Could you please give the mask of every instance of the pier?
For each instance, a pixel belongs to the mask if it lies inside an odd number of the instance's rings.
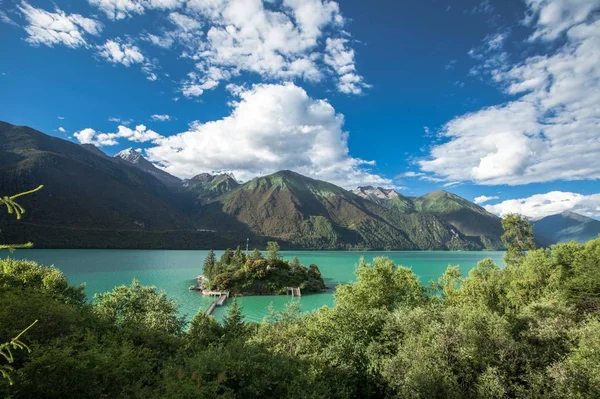
[[[301,297],[301,291],[299,287],[287,287],[289,293],[290,292],[292,296],[293,297]]]
[[[203,296],[204,295],[211,296],[218,296],[218,299],[212,303],[209,307],[206,312],[206,315],[211,315],[214,310],[217,306],[222,306],[225,302],[226,300],[229,296],[229,291],[202,291]]]

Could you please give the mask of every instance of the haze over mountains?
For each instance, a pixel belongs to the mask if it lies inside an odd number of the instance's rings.
[[[477,250],[501,248],[502,227],[499,218],[465,199],[445,191],[437,191],[417,198],[404,196],[392,190],[372,187],[360,187],[351,192],[329,183],[312,179],[291,171],[282,171],[241,184],[229,174],[212,175],[204,173],[184,181],[159,169],[131,148],[110,157],[94,146],[82,146],[44,134],[33,129],[0,122],[0,192],[4,195],[23,191],[44,183],[44,191],[22,201],[28,212],[23,220],[17,222],[4,216],[0,220],[0,241],[13,242],[33,240],[37,247],[89,248],[222,248],[245,243],[247,236],[256,246],[274,238],[287,248],[333,249]],[[568,237],[585,237],[596,232],[598,221],[581,220],[569,215],[568,221],[541,220],[536,222],[536,232],[544,231],[544,242],[555,242]],[[577,222],[584,224],[578,231]]]

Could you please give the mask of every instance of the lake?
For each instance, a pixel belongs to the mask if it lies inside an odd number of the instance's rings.
[[[135,277],[144,285],[151,285],[165,290],[169,297],[175,298],[180,306],[181,312],[191,318],[200,309],[206,309],[214,299],[203,296],[195,291],[189,291],[188,287],[195,283],[194,278],[202,272],[202,264],[209,251],[143,250],[32,250],[17,250],[11,257],[34,260],[45,265],[53,265],[62,271],[73,285],[85,283],[87,296],[92,298],[95,293],[110,291],[115,285],[130,284]],[[499,265],[503,265],[503,252],[427,251],[371,251],[367,252],[341,251],[282,251],[283,258],[291,260],[296,255],[304,265],[315,264],[319,266],[327,286],[334,288],[339,283],[351,282],[355,278],[354,271],[360,257],[363,256],[369,263],[374,257],[385,256],[390,258],[400,265],[410,267],[423,283],[427,284],[429,280],[437,280],[443,273],[448,265],[460,265],[464,275],[482,259],[490,257]],[[298,300],[303,311],[311,311],[320,307],[333,305],[333,290],[319,294],[305,295],[298,299],[293,299],[288,296],[257,296],[239,298],[247,320],[260,321],[267,314],[269,303],[277,310],[282,310],[289,301]],[[213,314],[217,319],[221,319],[226,310],[225,306],[217,309]]]

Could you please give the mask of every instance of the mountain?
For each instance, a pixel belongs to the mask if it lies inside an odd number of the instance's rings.
[[[116,154],[115,157],[118,160],[124,161],[143,171],[152,175],[167,185],[173,186],[177,186],[181,184],[181,180],[178,178],[158,168],[153,164],[147,160],[138,152],[132,148],[128,148]]]
[[[388,208],[390,212],[398,217],[402,215],[419,214],[433,215],[451,225],[464,236],[476,241],[480,241],[480,247],[488,249],[502,249],[501,236],[503,232],[500,218],[490,213],[483,208],[461,197],[443,190],[433,192],[417,198],[403,196],[393,190],[370,186],[356,188],[353,192],[361,197]]]
[[[252,234],[277,238],[301,247],[327,249],[357,248],[432,249],[477,249],[479,244],[465,237],[452,226],[433,215],[410,214],[406,215],[392,215],[388,209],[367,199],[329,183],[312,179],[291,171],[281,171],[274,174],[254,179],[219,197],[201,209],[198,218],[209,227],[237,225],[245,225]]]
[[[367,186],[363,186],[352,190],[353,193],[361,197],[372,201],[389,209],[395,208],[401,212],[414,212],[414,205],[411,199],[402,195],[391,189],[387,189],[379,187]]]
[[[0,122],[0,192],[4,195],[21,192],[45,184],[44,191],[22,200],[29,213],[19,222],[0,212],[0,242],[34,241],[37,247],[126,248],[223,248],[245,242],[247,237],[256,245],[263,245],[267,240],[276,239],[286,248],[338,249],[355,248],[381,249],[474,250],[499,248],[502,231],[499,218],[458,196],[441,190],[418,198],[404,196],[392,190],[369,186],[351,192],[329,183],[312,179],[291,171],[282,171],[240,184],[229,174],[200,174],[184,182],[159,169],[133,149],[128,149],[111,158],[94,146],[81,146],[26,127]]]
[[[0,194],[7,195],[24,191],[45,184],[44,189],[34,195],[22,198],[21,204],[28,210],[22,221],[16,221],[4,212],[0,212],[0,242],[10,242],[33,241],[38,248],[50,247],[137,248],[205,248],[211,243],[221,246],[231,242],[212,233],[199,231],[186,212],[183,200],[153,174],[125,161],[119,162],[73,143],[44,134],[31,128],[0,122]]]
[[[500,218],[481,207],[457,195],[443,190],[439,190],[414,199],[413,201],[416,212],[436,215],[457,228],[464,235],[481,240],[485,248],[494,249],[499,249],[503,247],[500,238],[503,232]]]
[[[110,157],[100,149],[94,145],[92,144],[81,144],[81,147],[101,157],[110,159]]]
[[[534,232],[538,241],[554,243],[565,242],[573,240],[577,242],[585,242],[598,237],[600,233],[600,221],[569,211],[566,211],[561,213],[541,218],[533,221]]]
[[[184,182],[182,186],[183,190],[193,195],[197,203],[202,203],[209,202],[215,198],[220,196],[233,190],[241,185],[235,180],[233,175],[224,173],[224,174],[213,175],[206,173],[202,173]]]

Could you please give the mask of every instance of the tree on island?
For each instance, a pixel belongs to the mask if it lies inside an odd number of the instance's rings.
[[[276,262],[282,259],[279,253],[280,249],[280,247],[278,243],[274,241],[269,241],[267,244],[267,252],[268,260],[272,262]]]
[[[214,250],[211,249],[208,254],[205,260],[204,259],[203,270],[203,274],[204,274],[206,278],[210,279],[214,271],[215,266],[217,261],[216,256]]]
[[[533,230],[532,224],[525,218],[520,215],[512,213],[508,213],[502,219],[502,226],[504,230],[504,233],[501,238],[507,250],[505,257],[506,264],[511,264],[516,263],[525,257],[526,251],[535,249]]]

